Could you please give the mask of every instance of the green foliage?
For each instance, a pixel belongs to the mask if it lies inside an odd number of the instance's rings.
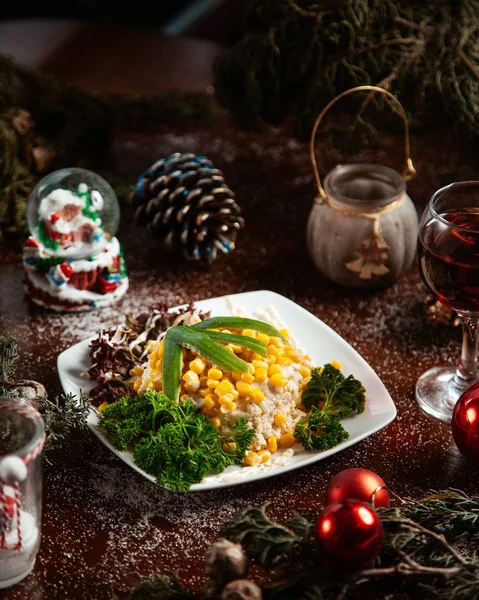
[[[341,419],[363,411],[365,406],[365,390],[362,384],[351,375],[345,378],[341,371],[330,364],[326,364],[323,368],[313,368],[310,381],[302,394],[302,403],[309,411],[308,416],[300,420],[296,425],[294,435],[305,449],[323,451],[335,446],[349,437],[348,433],[341,424]]]
[[[290,118],[298,136],[309,137],[314,120],[324,106],[336,95],[349,88],[366,84],[378,85],[392,91],[405,106],[414,124],[422,126],[435,123],[446,116],[458,126],[461,134],[479,136],[479,0],[434,0],[429,2],[382,0],[253,0],[249,5],[244,21],[242,38],[231,52],[216,61],[214,84],[218,102],[230,110],[245,127],[257,126],[262,120],[274,123]],[[377,107],[384,106],[384,99],[374,101]]]
[[[170,575],[161,575],[155,574],[149,579],[139,584],[129,595],[129,600],[186,600],[196,598],[196,595],[185,590],[180,584],[175,574],[171,573]]]
[[[349,435],[342,425],[339,415],[335,414],[326,414],[319,410],[313,406],[310,415],[297,423],[295,429],[295,437],[302,445],[307,450],[313,450],[323,451],[334,447],[349,437]]]
[[[6,390],[3,386],[4,381],[13,377],[15,370],[15,362],[18,357],[17,346],[15,338],[12,335],[0,336],[0,395],[4,395]]]
[[[356,379],[350,374],[346,379],[341,371],[330,364],[326,364],[323,368],[314,368],[311,374],[311,379],[302,395],[302,402],[307,409],[322,402],[321,412],[325,413],[335,413],[341,418],[345,418],[355,413],[359,413],[363,412],[365,404],[365,389],[361,382]]]
[[[206,121],[212,117],[212,102],[205,94],[168,91],[155,96],[136,96],[128,97],[87,92],[76,87],[64,79],[21,67],[5,56],[0,56],[0,234],[14,234],[24,237],[28,234],[26,219],[26,207],[29,196],[40,175],[47,171],[37,172],[30,155],[32,143],[48,144],[56,158],[47,170],[75,165],[101,172],[112,182],[120,199],[128,196],[127,182],[119,178],[110,177],[106,170],[105,157],[116,133],[123,130],[143,130],[154,125]],[[8,110],[18,107],[29,111],[35,123],[34,135],[20,135],[12,126],[10,120],[4,117]]]
[[[241,335],[220,333],[209,329],[229,327],[239,329],[252,329],[285,339],[279,331],[264,322],[240,317],[214,317],[200,322],[192,326],[176,326],[168,329],[165,340],[163,367],[164,392],[171,398],[177,400],[179,396],[181,372],[181,347],[187,348],[194,351],[214,364],[227,371],[247,372],[247,363],[229,350],[220,342],[234,343],[253,350],[266,357],[267,352],[266,345],[256,339]]]
[[[165,486],[176,491],[186,491],[195,483],[200,482],[206,474],[221,472],[230,465],[241,464],[254,436],[254,430],[249,427],[245,419],[239,419],[230,435],[223,436],[212,426],[207,417],[198,412],[195,403],[191,400],[179,402],[170,399],[164,394],[149,391],[142,395],[133,397],[127,396],[105,408],[100,418],[99,426],[117,450],[133,449],[133,457],[136,464],[148,473],[156,477],[158,485]],[[235,449],[227,452],[222,446],[234,441]]]
[[[50,400],[46,397],[39,397],[38,400],[41,405],[41,411],[43,419],[45,423],[46,437],[45,450],[53,450],[61,448],[65,441],[72,435],[79,432],[86,431],[87,427],[87,419],[90,408],[88,397],[82,394],[79,399],[71,394],[63,394]]]

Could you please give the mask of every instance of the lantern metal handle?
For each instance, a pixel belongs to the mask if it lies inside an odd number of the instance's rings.
[[[318,116],[314,124],[311,136],[310,145],[310,154],[315,178],[319,194],[322,200],[329,205],[329,200],[322,186],[315,155],[315,139],[317,130],[322,120],[325,115],[333,105],[345,96],[358,91],[368,91],[381,93],[394,101],[398,109],[404,124],[405,165],[402,175],[407,182],[416,176],[416,172],[410,154],[410,148],[409,129],[407,117],[403,107],[399,101],[392,93],[385,89],[377,86],[367,85],[362,85],[347,90],[339,94],[328,103]]]

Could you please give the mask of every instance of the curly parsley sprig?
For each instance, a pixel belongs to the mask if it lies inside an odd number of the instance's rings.
[[[341,419],[356,413],[363,412],[365,405],[365,390],[362,384],[350,374],[346,379],[341,371],[329,363],[322,368],[317,368],[312,371],[311,379],[302,394],[302,403],[309,411],[308,416],[300,420],[296,425],[294,435],[306,450],[313,450],[324,451],[337,445],[349,437],[349,435],[341,423]]]
[[[220,473],[230,465],[241,464],[255,434],[243,417],[237,421],[230,435],[224,436],[210,423],[207,417],[197,411],[195,403],[191,400],[177,402],[168,398],[165,394],[148,391],[139,397],[127,396],[105,408],[100,418],[99,427],[103,430],[114,447],[120,451],[132,449],[134,462],[146,472],[156,477],[158,485],[165,486],[175,491],[186,491],[195,483],[200,482],[206,474]]]

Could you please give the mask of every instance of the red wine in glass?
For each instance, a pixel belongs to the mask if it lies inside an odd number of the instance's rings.
[[[436,217],[431,216],[421,229],[419,237],[418,252],[419,267],[424,282],[438,298],[442,302],[458,312],[479,313],[479,208],[458,208],[438,213]]]
[[[451,365],[436,365],[421,375],[416,384],[416,400],[423,411],[443,421],[450,421],[455,404],[462,392],[479,379],[477,360],[479,337],[479,181],[465,181],[451,184],[437,191],[432,197],[422,216],[419,227],[418,246],[418,260],[420,273],[426,285],[437,297],[439,301],[456,311],[462,324],[463,340],[460,360],[457,368]]]

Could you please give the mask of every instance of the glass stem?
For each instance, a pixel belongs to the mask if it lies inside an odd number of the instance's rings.
[[[463,390],[473,384],[478,380],[477,371],[477,359],[479,335],[479,322],[477,316],[463,315],[459,315],[462,323],[463,336],[461,357],[458,368],[454,377],[454,383],[456,387]]]

